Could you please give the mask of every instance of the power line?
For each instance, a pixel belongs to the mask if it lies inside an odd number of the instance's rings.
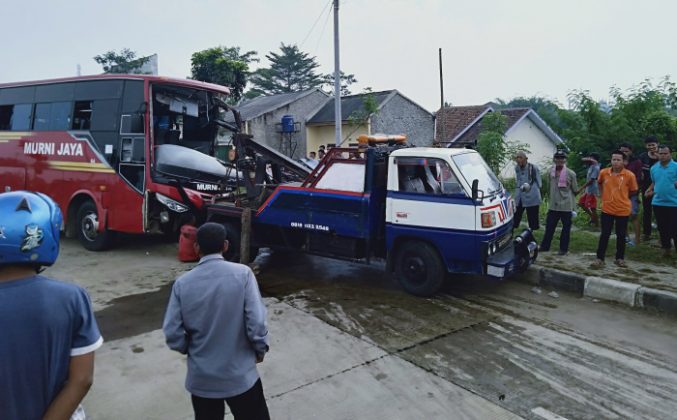
[[[320,13],[317,17],[315,21],[299,46],[299,49],[301,49],[303,45],[310,35],[314,29],[320,19],[328,7],[332,2],[331,0],[324,6],[324,7]]]
[[[324,32],[326,28],[328,20],[332,13],[332,9],[330,8],[328,12],[317,43],[315,49],[314,53],[313,51],[313,56],[317,56],[317,51],[322,40]],[[329,3],[333,3],[333,1]]]

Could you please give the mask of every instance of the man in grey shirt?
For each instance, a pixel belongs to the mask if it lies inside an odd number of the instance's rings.
[[[558,255],[566,255],[568,250],[572,220],[572,214],[575,204],[575,195],[578,189],[576,174],[570,169],[566,168],[566,153],[560,149],[553,155],[554,165],[548,172],[549,182],[549,206],[546,218],[546,226],[544,236],[539,249],[542,253],[549,251],[556,227],[560,220],[562,221],[562,228]]]
[[[541,200],[541,195],[540,191],[541,185],[541,176],[540,172],[536,166],[528,162],[527,154],[523,151],[518,151],[515,155],[515,170],[516,190],[514,196],[516,207],[513,228],[517,228],[521,222],[523,213],[526,209],[528,224],[530,229],[535,230],[539,229],[539,211]]]
[[[168,347],[187,356],[188,367],[185,385],[191,395],[196,420],[223,419],[225,410],[224,400],[228,405],[235,419],[270,419],[256,364],[262,362],[268,349],[268,334],[266,322],[267,311],[262,300],[254,274],[250,268],[244,265],[225,261],[222,255],[228,248],[224,226],[216,223],[206,223],[198,229],[195,247],[201,258],[197,266],[177,279],[173,286],[163,324],[163,329]]]

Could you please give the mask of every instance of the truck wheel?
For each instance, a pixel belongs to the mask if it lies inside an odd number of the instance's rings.
[[[111,245],[113,237],[113,232],[106,230],[102,232],[98,232],[99,224],[99,219],[96,206],[92,201],[85,201],[80,207],[76,214],[77,232],[78,238],[83,247],[91,251],[100,251],[106,249]]]
[[[434,295],[441,287],[445,278],[446,272],[439,256],[435,249],[430,245],[424,242],[416,241],[410,241],[403,244],[398,252],[395,267],[396,276],[399,282],[406,291],[412,294],[425,297]]]

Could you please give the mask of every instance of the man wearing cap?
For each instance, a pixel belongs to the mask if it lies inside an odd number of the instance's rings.
[[[597,180],[600,170],[600,166],[599,162],[600,158],[598,153],[592,152],[582,159],[584,164],[588,165],[585,184],[581,186],[577,193],[578,194],[584,190],[586,192],[579,198],[578,205],[590,216],[590,225],[596,227],[598,226],[597,204],[597,197],[599,194]]]
[[[562,229],[560,239],[560,245],[558,255],[566,255],[568,252],[572,219],[572,214],[575,204],[575,197],[578,187],[575,173],[566,167],[566,153],[562,150],[557,150],[553,157],[555,163],[548,172],[549,182],[549,203],[547,216],[545,233],[539,249],[542,253],[549,251],[556,227],[560,220],[562,221]]]
[[[529,163],[525,151],[518,151],[515,155],[515,170],[516,190],[514,196],[516,207],[516,211],[514,217],[513,229],[519,227],[523,214],[526,209],[529,228],[533,230],[539,229],[539,209],[541,201],[540,189],[542,184],[540,171],[533,164]]]

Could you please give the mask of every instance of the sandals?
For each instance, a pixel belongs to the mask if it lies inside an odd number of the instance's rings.
[[[605,266],[605,262],[603,260],[597,259],[591,263],[590,266],[591,268],[596,269],[601,268]]]
[[[618,266],[618,267],[627,268],[627,266],[626,262],[622,259],[618,259],[614,261],[614,264]]]

